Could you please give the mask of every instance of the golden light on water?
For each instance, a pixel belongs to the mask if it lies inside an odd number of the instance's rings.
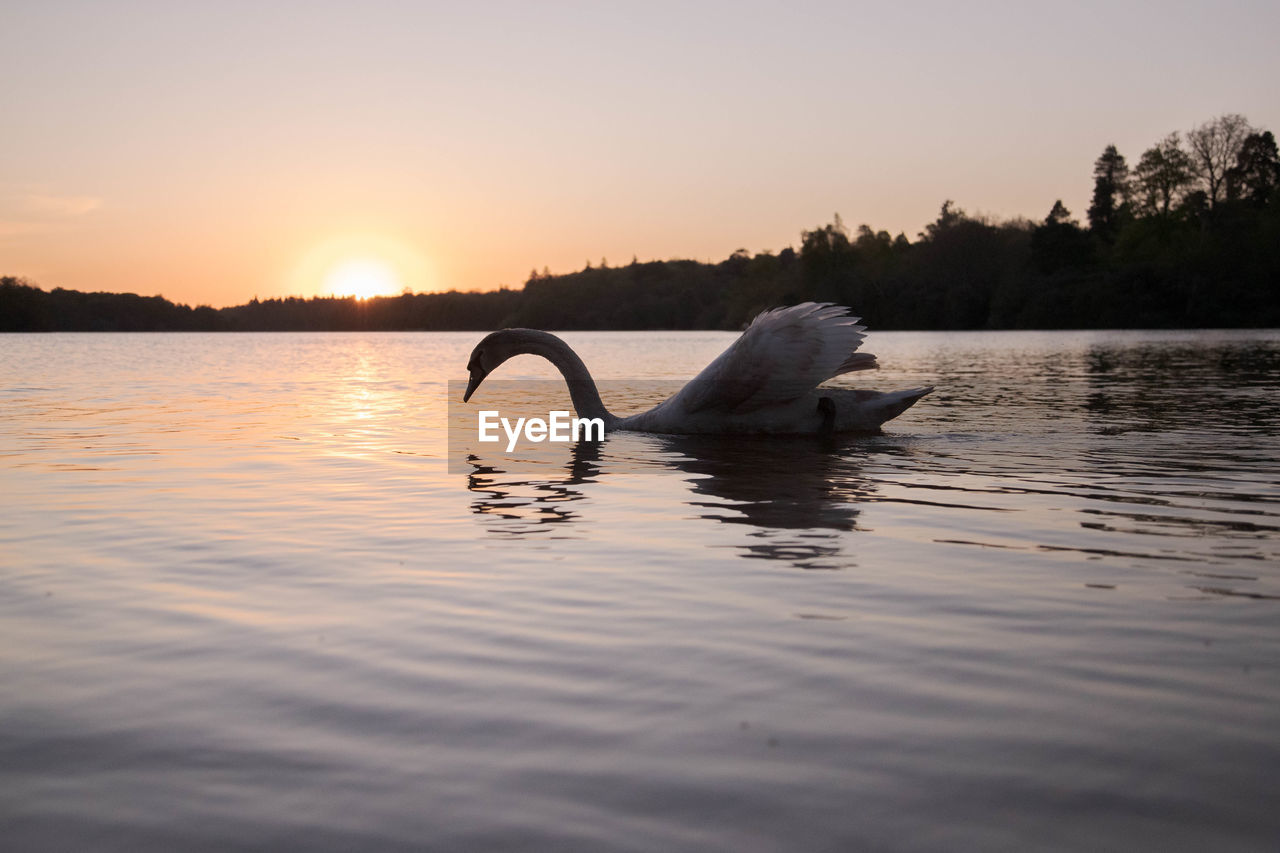
[[[339,236],[320,242],[305,252],[296,264],[291,277],[290,290],[297,295],[354,297],[361,300],[405,292],[428,292],[438,289],[429,262],[418,252],[404,243],[384,236],[364,234]]]

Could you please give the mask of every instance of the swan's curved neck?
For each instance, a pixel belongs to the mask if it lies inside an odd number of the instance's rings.
[[[605,408],[595,383],[584,362],[564,341],[552,334],[536,330],[510,330],[518,333],[518,341],[514,354],[524,353],[542,356],[554,364],[566,381],[577,416],[585,418],[602,418],[607,431],[613,429],[620,419]]]

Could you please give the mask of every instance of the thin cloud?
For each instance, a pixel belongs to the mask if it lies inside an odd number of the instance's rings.
[[[101,207],[104,200],[95,196],[78,195],[27,194],[24,198],[26,208],[34,213],[59,218],[68,218],[82,216]]]
[[[59,194],[25,188],[11,188],[7,193],[0,187],[0,240],[8,241],[30,235],[57,230],[101,208],[105,202],[102,198],[88,195]]]

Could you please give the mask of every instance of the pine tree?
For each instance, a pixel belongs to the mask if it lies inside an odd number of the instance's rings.
[[[1097,235],[1107,241],[1113,240],[1123,219],[1128,213],[1129,183],[1129,170],[1124,157],[1117,150],[1115,145],[1108,145],[1095,163],[1094,170],[1095,181],[1092,202],[1088,210],[1090,229]]]

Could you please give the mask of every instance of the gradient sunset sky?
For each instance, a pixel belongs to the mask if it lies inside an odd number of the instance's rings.
[[[1083,220],[1096,156],[1111,142],[1133,163],[1157,140],[1230,111],[1280,133],[1280,2],[1093,3],[684,2],[574,3],[86,2],[4,0],[0,18],[0,272],[43,286],[158,294],[189,304],[231,305],[259,297],[327,293],[355,280],[386,292],[519,287],[533,268],[565,273],[591,263],[672,258],[720,260],[736,249],[780,251],[839,211],[846,223],[915,236],[949,198],[971,212],[1042,219],[1057,197]]]

